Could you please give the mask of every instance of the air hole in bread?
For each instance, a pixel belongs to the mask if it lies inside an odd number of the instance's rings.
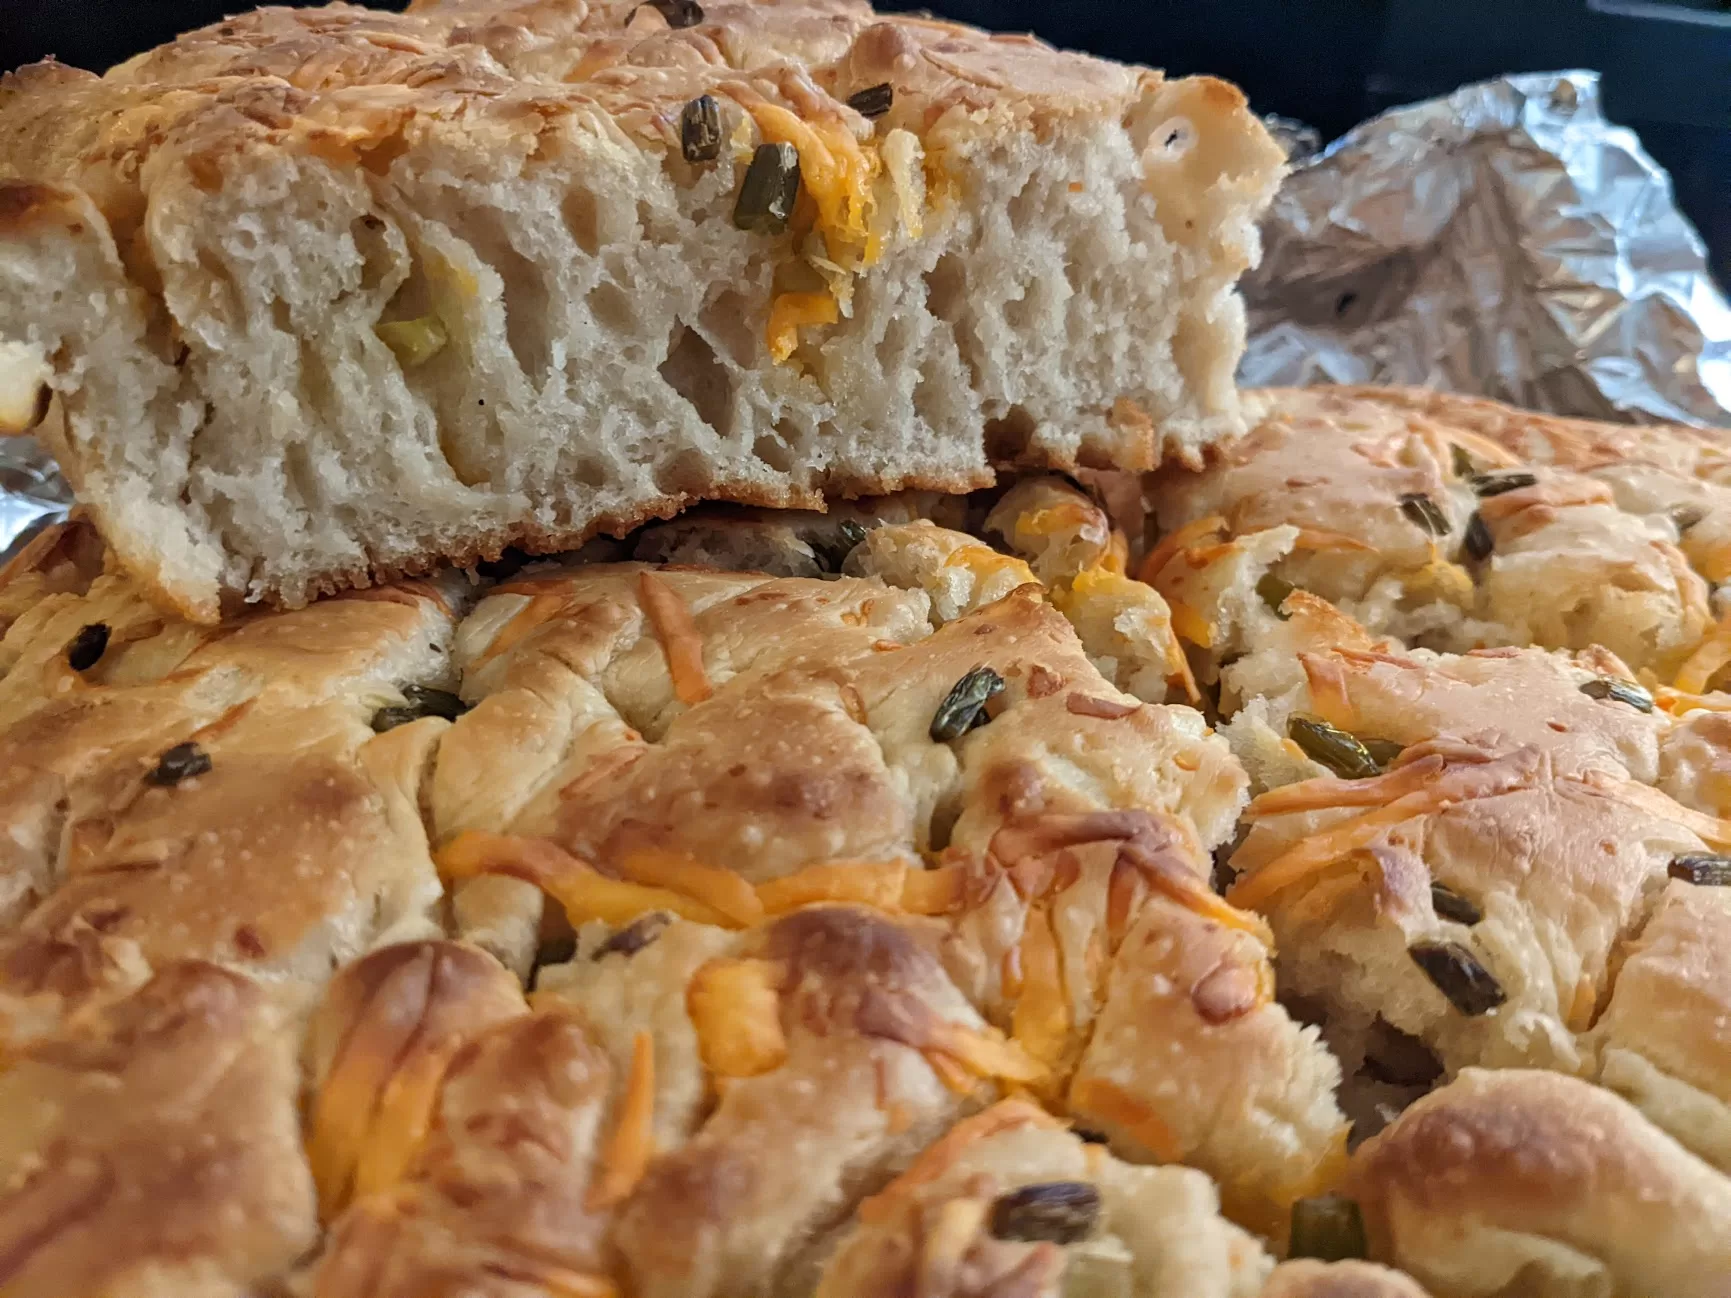
[[[571,192],[563,202],[562,212],[565,223],[575,243],[586,254],[592,257],[597,255],[601,246],[600,223],[596,197],[588,190],[579,189]]]
[[[681,496],[696,493],[711,474],[704,452],[697,448],[689,448],[682,451],[671,460],[659,467],[655,476],[656,488],[666,496]]]
[[[731,376],[708,341],[694,329],[681,324],[676,330],[670,342],[667,358],[659,368],[659,373],[669,386],[692,406],[701,420],[725,439],[733,430],[733,404],[734,390]]]
[[[966,271],[961,258],[952,253],[944,253],[924,276],[928,309],[935,315],[951,323],[957,321],[966,293]]]
[[[388,228],[382,218],[369,213],[356,218],[350,225],[350,234],[362,263],[360,290],[367,293],[375,292],[383,285],[396,266],[396,259],[393,255]]]
[[[707,302],[700,313],[698,322],[702,335],[723,362],[739,367],[751,365],[755,361],[756,339],[747,321],[750,317],[745,299],[733,290],[723,290]]]
[[[589,291],[587,300],[591,314],[597,324],[606,330],[622,336],[634,335],[637,328],[635,308],[628,293],[618,285],[609,281],[602,281]]]
[[[1026,453],[1037,429],[1037,421],[1023,406],[1013,405],[1002,416],[987,420],[984,430],[986,456],[994,463],[1015,463]]]
[[[771,468],[781,473],[789,472],[793,466],[793,457],[789,446],[777,435],[761,435],[753,442],[753,455]]]
[[[552,349],[546,326],[550,316],[549,274],[516,249],[498,217],[486,209],[478,208],[470,210],[464,229],[476,257],[496,272],[501,283],[506,343],[521,370],[535,387],[542,387],[552,367]]]

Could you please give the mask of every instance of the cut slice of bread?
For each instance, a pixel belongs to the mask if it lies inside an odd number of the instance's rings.
[[[0,85],[0,425],[39,422],[43,383],[60,398],[42,430],[121,561],[169,606],[203,622],[243,599],[299,604],[321,593],[519,546],[548,553],[705,499],[812,507],[828,496],[981,486],[997,464],[1142,469],[1240,431],[1232,378],[1245,327],[1233,283],[1257,253],[1255,222],[1278,180],[1283,156],[1233,87],[1207,78],[1180,80],[926,19],[884,17],[844,0],[592,2],[581,0],[446,0],[396,15],[348,6],[264,10],[199,31],[96,77],[51,63],[23,69]],[[765,202],[796,155],[801,184],[785,230]]]

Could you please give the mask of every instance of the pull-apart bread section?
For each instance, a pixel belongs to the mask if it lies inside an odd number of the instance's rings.
[[[525,972],[548,933],[545,894],[579,932],[670,915],[695,961],[708,941],[779,946],[785,925],[817,923],[814,904],[865,905],[894,918],[898,942],[926,950],[969,1014],[904,1010],[868,997],[857,1030],[922,1050],[945,1084],[965,1091],[990,1078],[1032,1089],[1139,1161],[1186,1161],[1216,1175],[1231,1211],[1272,1231],[1291,1200],[1337,1174],[1346,1128],[1331,1096],[1338,1074],[1329,1055],[1274,1002],[1266,929],[1212,891],[1210,851],[1230,837],[1245,779],[1224,743],[1190,707],[1144,703],[1104,679],[1024,562],[926,522],[870,529],[829,581],[615,564],[545,570],[504,583],[481,601],[457,636],[468,710],[440,746],[431,799],[438,860],[452,887],[458,931]],[[789,1057],[786,958],[730,956],[721,966],[677,966],[697,1018],[699,1052],[753,1077]],[[539,971],[540,986],[566,976],[559,966]]]
[[[23,69],[0,86],[0,416],[14,428],[37,421],[120,560],[161,602],[202,623],[243,597],[287,603],[515,545],[546,554],[709,498],[781,506],[917,486],[956,492],[990,484],[993,463],[1145,469],[1242,430],[1232,378],[1245,327],[1233,283],[1256,254],[1255,222],[1281,172],[1281,153],[1233,87],[1058,52],[1036,42],[836,1],[418,0],[404,16],[349,6],[261,10],[194,33],[97,76],[50,63]]]
[[[378,589],[209,629],[163,617],[124,576],[99,573],[82,589],[47,595],[11,624],[0,650],[0,1022],[16,1034],[41,1029],[84,999],[134,986],[169,962],[196,958],[244,970],[298,1005],[342,964],[391,931],[426,930],[441,900],[418,800],[438,735],[457,702],[443,687],[456,614],[449,592],[427,585]]]

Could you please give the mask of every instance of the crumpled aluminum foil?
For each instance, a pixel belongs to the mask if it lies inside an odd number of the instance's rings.
[[[1275,123],[1276,134],[1298,145],[1289,176],[1263,225],[1263,263],[1244,283],[1252,336],[1239,373],[1244,385],[1301,385],[1324,382],[1421,384],[1490,396],[1540,410],[1604,419],[1731,424],[1731,309],[1710,277],[1700,237],[1675,206],[1668,177],[1629,130],[1605,122],[1595,72],[1571,71],[1509,76],[1462,88],[1446,97],[1388,111],[1309,157],[1292,123]]]
[[[41,528],[65,518],[73,503],[73,494],[49,453],[31,437],[0,437],[0,561],[9,558]]]
[[[1265,258],[1244,284],[1252,334],[1239,379],[1255,386],[1342,382],[1420,383],[1500,398],[1533,408],[1597,418],[1731,424],[1731,309],[1708,275],[1701,240],[1673,203],[1668,179],[1630,131],[1607,124],[1601,112],[1596,73],[1577,71],[1504,77],[1375,117],[1320,152],[1315,132],[1295,121],[1271,121],[1295,166],[1264,225]],[[39,527],[65,516],[73,498],[46,454],[29,438],[0,439],[0,557],[9,556]]]

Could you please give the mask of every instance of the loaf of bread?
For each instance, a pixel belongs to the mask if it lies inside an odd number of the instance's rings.
[[[820,507],[825,498],[914,487],[954,491],[990,484],[994,464],[1146,468],[1241,430],[1232,378],[1244,331],[1234,281],[1256,254],[1255,221],[1278,179],[1283,157],[1235,88],[1207,78],[1180,80],[927,19],[879,16],[855,0],[418,0],[404,16],[347,6],[264,10],[202,30],[97,76],[52,63],[25,68],[0,85],[0,427],[38,425],[119,559],[164,605],[203,623],[244,599],[298,606],[316,595],[519,547],[549,553],[706,499]]]
[[[419,1298],[446,1293],[496,1298],[1358,1298],[1725,1298],[1731,1254],[1731,694],[1723,623],[1675,668],[1632,668],[1601,646],[1424,647],[1417,621],[1367,628],[1311,590],[1258,590],[1301,528],[1249,513],[1156,537],[1150,558],[1122,527],[1136,512],[1039,473],[986,493],[857,500],[824,513],[708,505],[552,562],[387,586],[201,626],[158,612],[78,521],[45,534],[0,575],[0,1281],[5,1298]],[[1399,500],[1331,454],[1317,463],[1366,507],[1307,521],[1400,556]],[[1590,509],[1608,556],[1634,534],[1597,504],[1533,500],[1494,531]],[[1283,572],[1351,597],[1351,549],[1303,551]],[[1682,462],[1646,483],[1654,501],[1719,490]],[[1391,444],[1352,401],[1330,416],[1379,459]],[[1430,455],[1430,415],[1393,415]],[[1421,480],[1457,522],[1456,484]]]

